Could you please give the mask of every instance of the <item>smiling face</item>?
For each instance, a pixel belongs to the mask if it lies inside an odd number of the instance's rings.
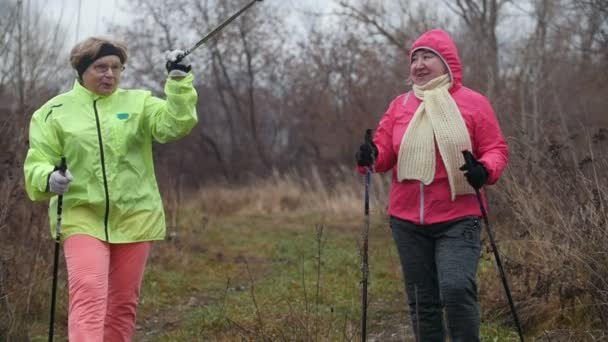
[[[411,79],[415,85],[420,86],[435,78],[448,73],[448,69],[439,56],[429,50],[421,49],[414,52],[411,59],[410,71]]]
[[[106,96],[111,95],[116,89],[119,83],[121,74],[124,68],[118,56],[113,55],[109,55],[98,59],[87,68],[82,75],[82,85],[87,89],[99,95]]]

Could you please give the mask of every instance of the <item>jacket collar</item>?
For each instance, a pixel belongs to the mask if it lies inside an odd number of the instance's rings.
[[[73,91],[80,96],[89,99],[93,101],[106,98],[111,98],[118,92],[118,88],[110,95],[109,96],[101,95],[95,93],[86,88],[80,83],[78,79],[75,79],[72,91]]]

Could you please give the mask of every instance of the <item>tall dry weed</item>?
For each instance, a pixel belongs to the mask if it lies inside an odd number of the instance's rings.
[[[364,176],[357,173],[353,168],[343,167],[336,167],[331,173],[322,175],[318,168],[312,167],[308,170],[300,171],[293,170],[282,174],[274,171],[270,177],[256,180],[245,186],[222,183],[202,188],[198,194],[188,202],[197,204],[206,212],[216,215],[227,215],[236,214],[249,215],[290,214],[314,214],[331,215],[335,217],[362,217],[364,196]],[[370,196],[370,209],[380,214],[384,214],[387,204],[390,181],[389,175],[373,175]]]
[[[50,238],[45,203],[33,203],[26,198],[23,183],[23,161],[26,149],[26,127],[21,127],[19,121],[15,119],[19,114],[12,112],[3,113],[0,122],[0,176],[0,256],[0,341],[19,341],[28,339],[32,320],[46,320],[48,311],[53,243]]]
[[[520,153],[513,154],[508,168],[501,182],[491,194],[495,202],[495,215],[501,246],[511,278],[521,316],[529,329],[558,330],[572,328],[579,331],[608,326],[608,230],[607,225],[608,177],[603,174],[608,164],[606,159],[594,158],[583,158],[579,163],[573,163],[567,152],[568,147],[554,145],[548,152]],[[495,309],[507,317],[508,311],[503,300],[495,303]],[[512,141],[513,151],[521,150],[520,142]],[[495,291],[503,290],[494,284]],[[500,297],[495,293],[487,297]]]

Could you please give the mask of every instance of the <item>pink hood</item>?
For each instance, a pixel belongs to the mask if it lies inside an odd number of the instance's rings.
[[[374,141],[379,151],[375,166],[376,172],[384,172],[392,170],[392,182],[389,201],[388,213],[393,216],[419,224],[432,224],[449,221],[464,216],[481,216],[480,209],[475,195],[460,195],[452,202],[446,168],[438,151],[436,153],[436,173],[433,182],[426,186],[416,180],[406,180],[400,183],[397,179],[396,164],[402,138],[420,102],[415,96],[405,93],[394,99],[381,120],[375,133]],[[410,52],[410,57],[416,50],[423,49],[431,50],[441,57],[448,67],[453,83],[449,91],[460,110],[470,135],[474,155],[488,170],[488,184],[493,184],[498,180],[508,162],[508,148],[492,107],[484,96],[462,85],[462,67],[456,46],[449,35],[444,31],[436,29],[425,33],[413,43]]]
[[[453,84],[452,85],[451,92],[461,86],[462,82],[462,67],[456,46],[447,32],[439,29],[435,29],[425,33],[416,40],[411,46],[409,59],[411,63],[413,53],[422,49],[430,50],[442,58],[444,62],[448,67]]]

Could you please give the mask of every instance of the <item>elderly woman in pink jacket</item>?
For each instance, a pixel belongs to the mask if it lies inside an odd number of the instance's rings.
[[[410,52],[410,73],[413,89],[393,100],[380,122],[372,142],[361,145],[356,157],[360,170],[367,166],[378,172],[393,171],[388,210],[392,232],[400,257],[408,299],[410,314],[417,340],[426,342],[445,341],[448,334],[454,342],[479,342],[480,311],[477,296],[476,275],[480,253],[480,208],[474,191],[486,184],[493,184],[498,180],[508,161],[508,148],[491,105],[484,96],[462,85],[462,68],[456,46],[448,33],[437,29],[426,32],[413,43]],[[472,165],[464,166],[463,150],[471,151],[474,156]],[[445,309],[447,324],[443,323]]]

